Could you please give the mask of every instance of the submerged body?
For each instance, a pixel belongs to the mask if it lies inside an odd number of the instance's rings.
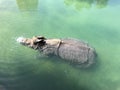
[[[75,65],[79,66],[83,66],[87,67],[94,63],[95,62],[96,54],[95,49],[90,46],[86,43],[82,41],[75,39],[47,39],[43,37],[39,36],[35,37],[31,38],[33,39],[26,38],[22,38],[18,41],[22,44],[29,47],[39,51],[44,54],[49,56],[50,55],[54,55],[59,57]]]

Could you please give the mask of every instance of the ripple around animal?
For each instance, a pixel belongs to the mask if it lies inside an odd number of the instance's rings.
[[[10,60],[13,62],[2,60],[0,60],[0,82],[3,84],[11,90],[16,90],[13,88],[17,87],[15,88],[19,87],[24,86],[24,84],[26,85],[26,83],[31,81],[32,83],[32,79],[34,76],[33,71],[35,64],[29,63],[30,62],[26,62],[23,60],[19,61],[13,60],[14,61]],[[26,82],[24,83],[24,79]]]

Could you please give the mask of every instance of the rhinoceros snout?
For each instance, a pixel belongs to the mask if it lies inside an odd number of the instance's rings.
[[[23,37],[19,37],[18,39],[17,37],[17,42],[23,45],[29,45],[31,43],[27,41],[30,41],[28,40],[27,39]]]
[[[19,39],[18,37],[16,41],[20,43],[24,43],[24,38],[23,37],[19,37]]]

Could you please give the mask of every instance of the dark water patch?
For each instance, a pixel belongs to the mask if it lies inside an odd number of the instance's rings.
[[[22,76],[19,76],[18,72],[24,72],[21,68],[17,67],[15,69],[16,76],[12,75],[13,76],[6,76],[6,78],[3,78],[3,80],[0,79],[0,81],[4,82],[7,86],[9,88],[8,90],[34,90],[32,89],[36,90],[40,89],[45,90],[49,90],[47,89],[52,90],[62,90],[60,89],[64,90],[68,89],[73,90],[73,89],[80,90],[80,89],[84,90],[88,90],[85,86],[81,86],[79,85],[77,80],[73,77],[67,77],[63,70],[61,70],[61,69],[57,67],[58,68],[51,68],[54,70],[50,71],[47,71],[50,69],[43,66],[45,65],[41,66],[43,67],[39,66],[39,68],[37,68],[33,70],[34,69],[30,70],[30,71],[28,70],[32,68],[30,67],[34,67],[33,65],[27,66],[29,65],[25,65],[23,69],[28,73],[20,74]],[[3,77],[2,75],[1,79]],[[8,74],[9,75],[10,71]],[[17,79],[16,77],[17,75]],[[29,71],[29,74],[28,72]]]

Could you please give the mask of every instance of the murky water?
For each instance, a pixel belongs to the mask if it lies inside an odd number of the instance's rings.
[[[1,41],[0,50],[0,90],[120,90],[120,70],[119,72],[120,66],[120,24],[120,0],[0,0],[0,43]],[[68,37],[77,38],[89,42],[91,46],[95,47],[98,54],[98,59],[96,64],[92,68],[88,69],[78,69],[69,65],[68,63],[63,62],[59,59],[55,61],[55,58],[39,58],[42,56],[38,52],[22,46],[17,43],[16,40],[18,36],[31,37],[35,35],[41,35],[45,36],[49,38],[63,38]]]

